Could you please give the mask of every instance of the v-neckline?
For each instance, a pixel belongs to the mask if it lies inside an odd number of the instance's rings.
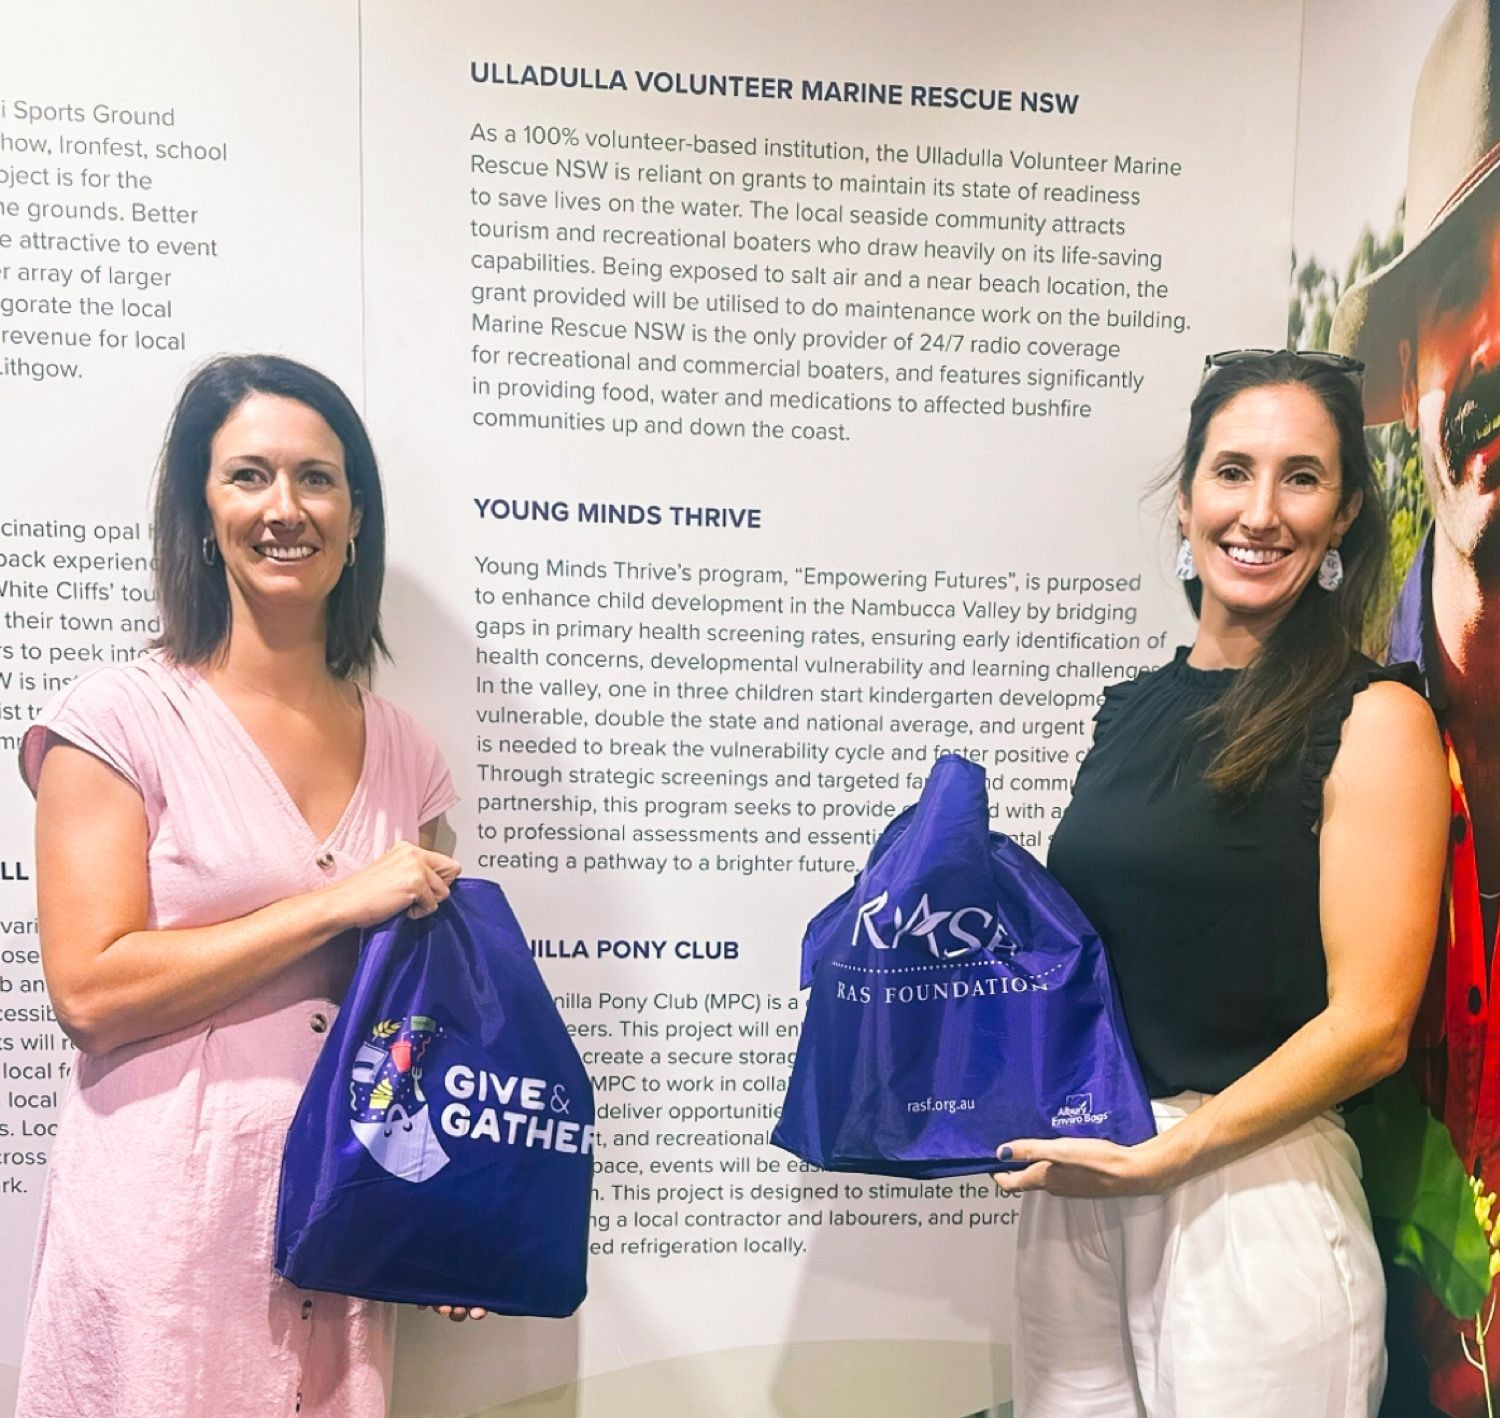
[[[255,738],[205,676],[195,667],[188,668],[197,687],[242,746],[283,808],[296,823],[313,846],[323,848],[335,842],[341,835],[363,796],[372,761],[372,719],[367,695],[356,685],[361,711],[363,744],[360,771],[350,795],[334,825],[325,836],[319,837]]]

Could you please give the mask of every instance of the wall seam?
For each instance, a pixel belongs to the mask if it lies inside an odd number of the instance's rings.
[[[1296,251],[1294,242],[1297,225],[1297,205],[1302,139],[1302,105],[1308,36],[1309,0],[1301,0],[1301,21],[1296,71],[1296,99],[1294,111],[1293,142],[1285,265],[1286,295],[1284,299],[1281,336],[1283,343],[1290,344],[1290,332],[1289,303],[1294,286]]]
[[[356,11],[358,212],[359,320],[360,367],[360,403],[367,419],[369,415],[368,394],[368,317],[366,284],[367,268],[366,212],[367,206],[365,147],[365,63],[363,21],[364,15],[364,0],[357,0]]]

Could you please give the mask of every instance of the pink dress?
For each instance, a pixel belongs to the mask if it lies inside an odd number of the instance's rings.
[[[17,1418],[235,1418],[239,1415],[381,1415],[386,1414],[395,1312],[388,1305],[299,1290],[272,1272],[274,1217],[283,1138],[352,967],[353,938],[341,936],[243,998],[194,1026],[77,1062],[48,1174],[33,1272]],[[140,791],[148,819],[149,928],[213,924],[339,880],[453,805],[455,792],[437,747],[410,717],[373,693],[365,694],[365,755],[361,776],[339,824],[319,842],[253,740],[197,672],[153,656],[82,677],[47,707],[23,742],[22,769],[34,791],[46,748],[60,738],[94,753]]]

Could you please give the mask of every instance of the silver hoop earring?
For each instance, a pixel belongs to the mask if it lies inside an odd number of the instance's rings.
[[[1177,578],[1185,582],[1198,578],[1198,572],[1190,543],[1184,536],[1179,542],[1174,570]]]
[[[352,567],[356,564],[357,558],[357,548],[355,539],[352,536],[346,543],[346,547],[344,559],[346,566]]]
[[[201,555],[205,564],[212,566],[218,562],[218,550],[216,541],[211,533],[202,537],[201,548]]]
[[[1333,592],[1341,585],[1344,577],[1344,569],[1341,555],[1337,548],[1330,547],[1322,560],[1317,575],[1317,583],[1325,592]]]

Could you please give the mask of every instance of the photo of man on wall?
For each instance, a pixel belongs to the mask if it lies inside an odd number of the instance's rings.
[[[1329,347],[1365,361],[1365,413],[1371,426],[1400,422],[1414,439],[1432,522],[1411,563],[1393,617],[1389,659],[1417,661],[1444,733],[1453,784],[1449,911],[1445,913],[1426,1002],[1409,1057],[1428,1105],[1446,1126],[1481,1199],[1500,1186],[1500,980],[1494,955],[1500,904],[1500,0],[1459,0],[1444,20],[1427,55],[1413,100],[1401,253],[1344,291],[1334,313]],[[1463,1417],[1487,1414],[1486,1382],[1500,1390],[1500,1342],[1485,1343],[1497,1291],[1475,1321],[1454,1320],[1427,1289],[1397,1282],[1392,1291],[1392,1386],[1385,1412],[1399,1411],[1403,1353],[1413,1334],[1430,1376],[1429,1397],[1439,1412]]]

